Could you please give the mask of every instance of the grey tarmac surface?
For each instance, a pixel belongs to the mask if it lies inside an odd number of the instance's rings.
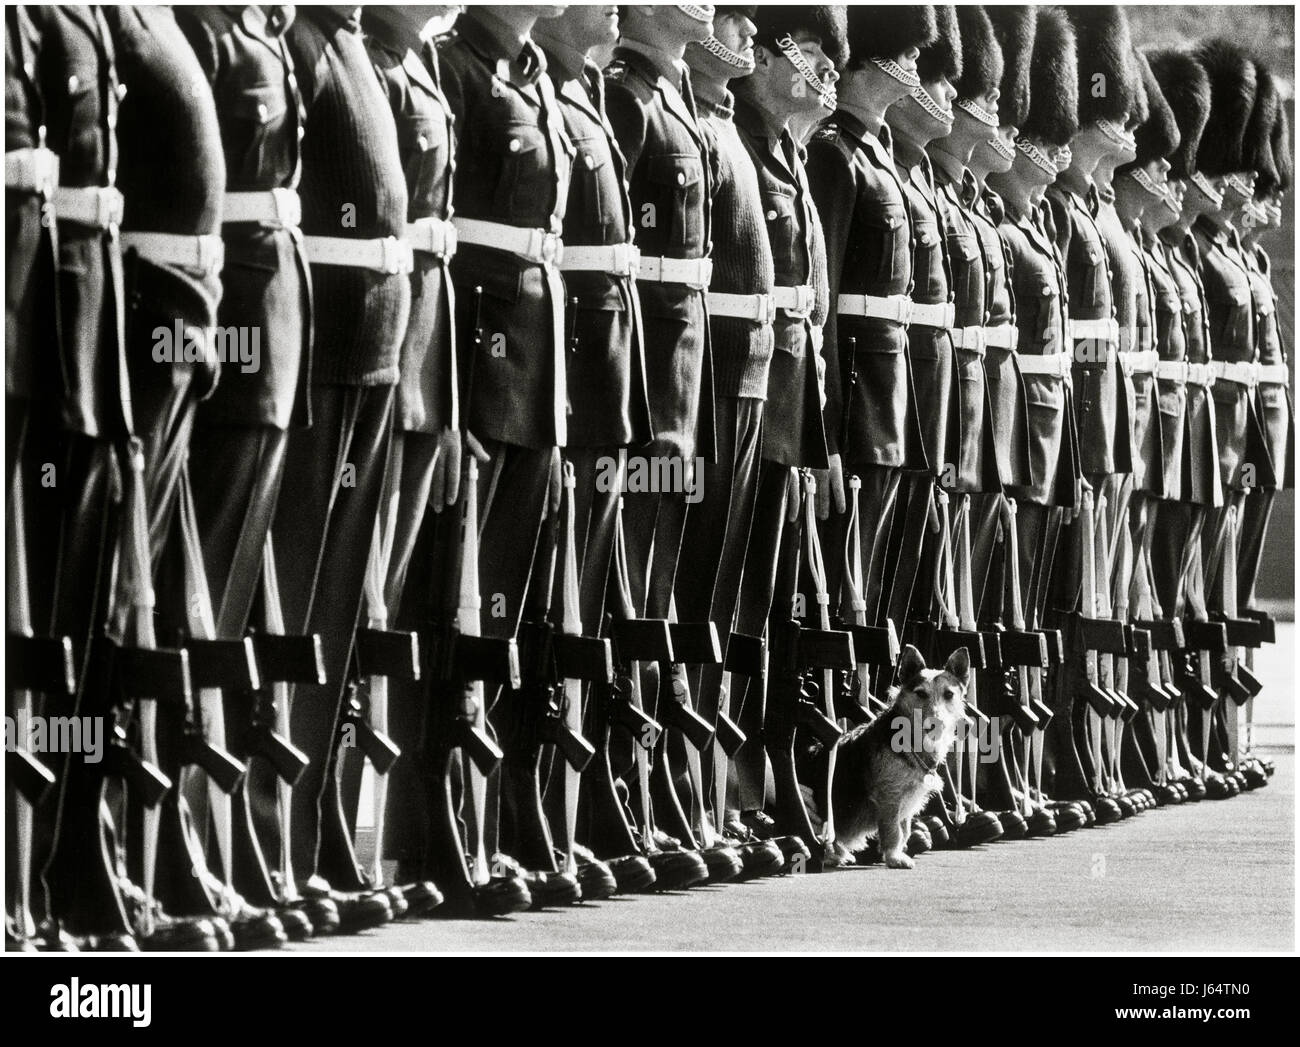
[[[1230,800],[1154,810],[1114,825],[1041,840],[997,843],[974,850],[932,852],[919,857],[914,871],[891,871],[880,866],[711,887],[670,895],[640,895],[487,922],[441,921],[401,922],[361,935],[293,946],[294,952],[561,951],[1158,951],[1191,950],[1290,951],[1294,946],[1294,806],[1296,769],[1293,749],[1268,746],[1278,769],[1268,786]],[[1288,627],[1261,667],[1271,687],[1265,721],[1294,724],[1293,627]],[[1291,734],[1278,729],[1269,740]]]

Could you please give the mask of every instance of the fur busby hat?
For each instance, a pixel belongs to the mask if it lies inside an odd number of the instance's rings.
[[[1019,126],[1022,136],[1057,146],[1066,146],[1079,131],[1079,82],[1075,36],[1070,20],[1061,9],[1043,8],[1038,11],[1030,74],[1031,88],[1028,114]]]
[[[961,35],[956,10],[953,5],[936,5],[934,9],[936,22],[936,38],[932,43],[921,49],[917,64],[918,74],[924,83],[944,78],[954,83],[963,75],[963,52]]]
[[[935,12],[932,5],[866,5],[856,4],[849,7],[847,14],[847,35],[851,60],[856,63],[864,63],[873,58],[896,59],[911,48],[923,48],[932,43],[937,35]]]
[[[1256,75],[1253,61],[1233,42],[1220,38],[1201,43],[1193,52],[1207,74],[1211,90],[1211,108],[1197,155],[1199,170],[1209,176],[1229,174],[1246,168],[1243,156],[1243,139],[1254,105],[1256,90]]]
[[[1151,49],[1144,53],[1154,78],[1178,128],[1179,144],[1167,157],[1171,165],[1170,178],[1185,179],[1196,173],[1198,149],[1211,106],[1211,86],[1205,70],[1193,55],[1177,50]]]
[[[841,5],[764,5],[747,10],[757,12],[750,15],[757,28],[755,42],[773,50],[777,40],[802,31],[821,39],[822,49],[838,70],[842,70],[849,58],[846,8]]]
[[[1035,8],[1027,5],[990,5],[985,10],[1001,52],[1002,68],[999,102],[999,117],[1001,125],[1020,127],[1027,118],[1031,100],[1030,89],[1031,66],[1037,21]]]
[[[1256,62],[1255,67],[1257,89],[1253,108],[1243,136],[1243,159],[1245,167],[1256,172],[1258,179],[1273,182],[1278,179],[1272,151],[1271,135],[1282,106],[1281,96],[1274,78],[1267,68]]]
[[[988,15],[983,7],[976,5],[963,5],[956,8],[962,57],[962,72],[955,84],[959,99],[969,99],[982,96],[1000,88],[1003,75],[1003,55]]]
[[[1139,52],[1134,52],[1134,58],[1141,73],[1146,114],[1135,132],[1137,159],[1125,168],[1143,166],[1156,159],[1169,157],[1179,147],[1180,135],[1178,124],[1146,57]]]
[[[1116,5],[1100,6],[1072,6],[1067,9],[1077,39],[1079,119],[1080,126],[1086,127],[1104,120],[1124,128],[1137,102],[1140,86],[1140,74],[1132,58],[1132,46],[1127,18],[1122,8]]]
[[[1265,179],[1261,176],[1257,181],[1257,194],[1262,197],[1277,192],[1285,192],[1290,189],[1293,181],[1293,173],[1292,144],[1289,121],[1285,106],[1279,106],[1278,115],[1270,136],[1270,141],[1273,163],[1277,178],[1276,183],[1265,184]]]

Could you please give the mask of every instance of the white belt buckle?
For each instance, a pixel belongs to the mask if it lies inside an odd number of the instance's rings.
[[[900,296],[896,299],[897,317],[897,322],[903,325],[907,325],[911,323],[912,319],[914,303],[910,298],[904,296]]]
[[[394,237],[388,236],[380,240],[381,260],[380,264],[382,272],[388,275],[397,275],[410,272],[413,265],[409,245]]]
[[[965,328],[963,336],[964,348],[982,356],[986,351],[985,329],[980,326]]]
[[[94,190],[96,225],[102,229],[120,225],[122,221],[124,205],[124,200],[121,193],[117,189],[110,187],[105,187]]]
[[[224,260],[224,243],[220,237],[209,235],[200,235],[197,239],[197,268],[205,274],[219,272]]]
[[[51,150],[43,146],[32,148],[31,153],[31,176],[34,190],[47,195],[58,185],[59,164],[59,156]]]
[[[301,199],[295,190],[282,187],[278,187],[270,190],[274,210],[276,218],[282,226],[295,227],[301,225]]]
[[[712,260],[708,258],[702,258],[698,260],[697,268],[698,272],[697,283],[697,289],[702,290],[706,290],[711,283],[713,268]]]
[[[759,324],[770,325],[775,323],[776,316],[778,311],[774,297],[767,294],[759,295],[760,299],[760,310],[762,315],[758,318]]]
[[[562,256],[562,241],[558,235],[539,229],[530,229],[528,233],[528,241],[526,252],[529,259],[543,265],[551,266],[558,265]]]
[[[633,279],[637,278],[640,268],[640,251],[633,243],[618,244],[617,258],[620,252],[624,260],[623,264],[627,276]]]

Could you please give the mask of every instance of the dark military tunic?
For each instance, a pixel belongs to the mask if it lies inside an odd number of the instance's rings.
[[[692,260],[706,258],[710,254],[712,233],[710,201],[712,194],[705,142],[699,125],[688,72],[662,69],[652,58],[632,48],[620,47],[605,72],[607,113],[626,161],[636,235],[642,256]],[[645,326],[646,363],[652,426],[657,444],[669,455],[712,457],[714,442],[712,410],[714,376],[704,291],[681,284],[640,279],[638,285]]]
[[[992,427],[994,451],[999,480],[1003,485],[1027,486],[1030,482],[1027,436],[1029,426],[1024,386],[1016,365],[1016,340],[1012,339],[1009,348],[987,345],[985,360],[986,389]],[[1012,290],[1010,253],[1006,243],[999,234],[998,227],[1004,216],[1004,207],[1000,198],[989,189],[978,192],[967,213],[978,238],[985,272],[985,320],[986,332],[1015,326],[1017,320],[1015,299]]]
[[[956,461],[955,433],[950,425],[949,410],[953,387],[953,350],[950,330],[916,322],[915,314],[908,330],[908,354],[926,463],[931,473],[939,477]],[[954,300],[945,247],[946,227],[940,208],[930,160],[922,153],[914,153],[900,143],[896,150],[913,227],[913,301],[917,304],[950,306]]]
[[[1233,232],[1203,216],[1192,226],[1201,264],[1200,273],[1207,302],[1211,352],[1216,363],[1254,363],[1256,352],[1253,305],[1249,276]],[[1242,468],[1246,461],[1251,391],[1248,385],[1217,377],[1212,390],[1215,403],[1215,425],[1221,481],[1225,491],[1242,489],[1245,485]]]
[[[1187,317],[1177,282],[1163,244],[1157,239],[1143,233],[1142,240],[1144,259],[1151,289],[1155,327],[1155,346],[1161,362],[1184,362],[1187,356]],[[1170,500],[1182,500],[1184,441],[1187,424],[1188,385],[1184,382],[1157,376],[1156,386],[1161,458],[1161,497]]]
[[[58,393],[58,357],[51,345],[55,330],[54,303],[55,272],[50,232],[42,220],[42,210],[48,196],[36,187],[6,185],[6,395],[26,399]],[[38,30],[26,8],[16,5],[5,8],[6,83],[5,122],[7,154],[40,147],[46,115],[37,77]]]
[[[1123,354],[1147,352],[1155,348],[1155,333],[1150,290],[1140,249],[1132,229],[1124,225],[1115,208],[1113,190],[1108,187],[1099,191],[1095,222],[1105,250],[1112,281],[1111,292],[1119,334],[1119,351]],[[1117,417],[1117,427],[1127,415],[1127,429],[1117,429],[1116,440],[1121,447],[1126,446],[1136,488],[1157,496],[1161,495],[1159,467],[1149,468],[1159,457],[1158,428],[1154,427],[1155,376],[1149,371],[1133,371],[1120,359],[1121,384],[1118,395],[1123,398]]]
[[[956,448],[954,489],[964,492],[997,490],[999,482],[986,375],[986,354],[982,339],[989,313],[988,260],[971,212],[976,187],[969,175],[956,181],[936,163],[935,180],[943,223],[955,310],[954,328],[978,331],[976,344],[953,348],[953,387],[949,411],[950,443]],[[1001,268],[1001,246],[997,251],[997,265]]]
[[[1256,390],[1256,409],[1277,487],[1294,487],[1293,410],[1289,380],[1286,384],[1261,381]],[[1288,357],[1283,344],[1277,296],[1271,280],[1271,261],[1262,247],[1257,244],[1245,247],[1243,251],[1250,278],[1255,316],[1255,326],[1258,360],[1261,365],[1287,365]]]
[[[775,352],[766,378],[763,453],[766,460],[789,466],[826,467],[826,443],[819,391],[820,328],[828,313],[829,293],[822,226],[808,182],[802,153],[787,130],[777,138],[768,131],[760,115],[742,99],[736,106],[736,124],[757,176],[762,209],[774,267],[774,287],[811,287],[814,298],[805,314],[778,309],[773,324]]]
[[[426,218],[451,219],[454,142],[451,111],[437,81],[438,69],[436,51],[426,44],[423,56],[407,47],[378,11],[364,11],[363,18],[368,50],[394,116],[408,197],[407,223]],[[457,368],[453,347],[451,319],[454,304],[446,257],[416,249],[411,277],[411,306],[400,358],[400,372],[395,409],[395,427],[400,431],[436,432],[458,426]]]
[[[1054,248],[1040,215],[1021,215],[1008,205],[998,230],[1009,252],[1018,331],[1018,355],[1023,356],[1046,356],[1069,352],[1066,325],[1067,290]],[[1066,380],[1049,375],[1025,374],[1023,378],[1027,406],[1030,483],[1011,489],[1015,497],[1040,505],[1068,505],[1072,503],[1074,467],[1070,426],[1070,398]]]
[[[506,54],[501,43],[471,11],[458,19],[454,33],[438,43],[443,88],[457,124],[455,198],[458,217],[560,234],[569,190],[572,150],[542,52],[531,43],[520,56]],[[504,250],[462,242],[450,267],[456,294],[456,326],[467,394],[463,399],[469,428],[478,435],[537,450],[566,443],[566,361],[563,334],[564,287],[555,266],[527,260]],[[524,64],[522,77],[511,72],[516,57]]]
[[[1073,395],[1082,470],[1088,477],[1131,470],[1131,447],[1127,420],[1119,412],[1128,405],[1123,375],[1115,355],[1118,346],[1084,339],[1071,339],[1067,349],[1074,352]],[[1069,321],[1117,321],[1112,293],[1112,273],[1096,219],[1099,203],[1094,185],[1069,185],[1064,174],[1047,190],[1046,199],[1051,211],[1057,248],[1064,264],[1068,283]]]
[[[125,197],[123,232],[164,233],[188,237],[217,236],[225,182],[225,166],[215,104],[204,73],[169,8],[154,6],[105,7],[105,16],[113,33],[119,77],[126,90],[119,112],[118,133],[120,156],[118,183]],[[158,360],[153,353],[155,328],[174,333],[174,321],[198,332],[213,327],[221,291],[218,273],[153,259],[128,246],[124,251],[127,297],[127,354],[132,396],[141,426],[193,379],[193,392],[200,396],[208,392],[218,374],[241,369],[241,358],[235,357],[224,368],[218,360],[195,362]],[[225,339],[214,348],[226,348]]]
[[[630,276],[592,271],[569,271],[563,275],[570,313],[567,317],[568,446],[616,446],[646,442],[650,437],[643,341],[634,281]],[[631,244],[633,240],[632,211],[626,188],[626,164],[605,111],[605,87],[600,69],[589,60],[579,68],[566,68],[563,60],[548,52],[548,66],[564,123],[575,152],[564,226],[565,247]]]
[[[252,371],[228,367],[214,395],[200,407],[200,418],[215,424],[284,427],[307,422],[311,324],[310,282],[298,232],[273,222],[227,222],[221,227],[225,251],[218,324],[256,328],[260,335],[260,366]],[[285,18],[270,18],[259,8],[179,6],[175,15],[210,83],[216,101],[229,192],[267,192],[274,189],[297,190],[303,115],[292,62],[284,40]]]
[[[301,7],[288,33],[288,43],[306,109],[306,134],[303,140],[302,228],[305,235],[363,240],[404,237],[409,201],[394,122],[365,47],[358,22],[328,7]],[[410,299],[410,277],[351,266],[313,264],[311,272],[314,314],[313,383],[352,386],[395,385]]]
[[[906,296],[912,291],[912,228],[908,206],[887,145],[870,133],[857,117],[840,110],[821,126],[808,144],[807,175],[817,210],[824,217],[830,311],[824,331],[826,370],[825,426],[829,453],[843,455],[846,471],[869,465],[897,467],[923,461],[913,402],[909,392],[906,327],[896,320],[839,314],[837,304],[841,295]]]
[[[48,146],[60,157],[59,185],[78,188],[114,186],[117,164],[115,130],[119,98],[113,46],[99,9],[81,5],[27,8],[42,42],[36,64],[38,89],[44,101]],[[90,436],[114,437],[130,426],[121,409],[118,324],[121,287],[120,254],[104,231],[61,218],[58,224],[59,310],[63,397],[60,406],[61,421],[68,429]]]
[[[1201,381],[1187,384],[1181,494],[1183,500],[1211,507],[1223,504],[1223,495],[1218,466],[1218,452],[1215,433],[1215,402],[1209,386]],[[1169,230],[1161,233],[1160,241],[1181,301],[1186,360],[1193,365],[1207,365],[1211,361],[1208,310],[1199,271],[1199,251],[1192,236],[1181,237]]]

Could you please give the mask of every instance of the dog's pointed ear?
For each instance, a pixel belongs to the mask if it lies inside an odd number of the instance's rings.
[[[968,649],[964,646],[955,650],[949,657],[945,665],[945,671],[959,680],[964,686],[968,684],[968,679],[970,667],[970,659]]]
[[[922,678],[922,672],[927,667],[923,657],[915,646],[907,643],[902,654],[899,665],[899,680],[901,688],[905,690],[911,689],[920,683]]]

